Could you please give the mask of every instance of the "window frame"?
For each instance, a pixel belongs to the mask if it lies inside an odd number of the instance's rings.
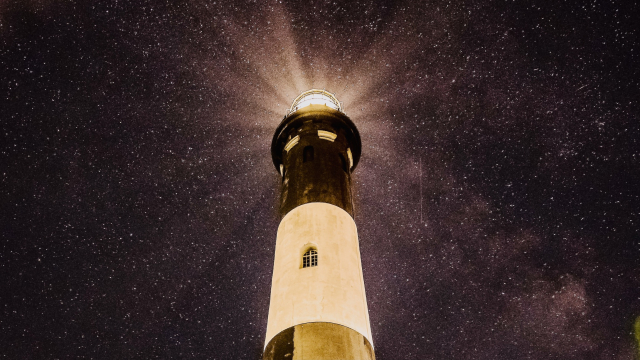
[[[318,252],[316,248],[309,248],[308,250],[303,253],[302,260],[302,264],[301,268],[306,268],[317,267],[319,262],[318,261]]]

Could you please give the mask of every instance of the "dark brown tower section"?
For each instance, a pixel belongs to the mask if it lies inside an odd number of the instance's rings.
[[[373,348],[367,339],[359,333],[347,327],[336,324],[324,322],[315,322],[293,326],[281,332],[270,341],[264,351],[262,360],[376,360]]]
[[[354,124],[344,113],[322,105],[311,105],[287,115],[275,132],[271,148],[274,164],[282,176],[280,211],[282,217],[296,207],[311,202],[323,202],[339,206],[353,216],[353,205],[351,187],[351,173],[358,163],[361,150],[361,142],[359,134]]]

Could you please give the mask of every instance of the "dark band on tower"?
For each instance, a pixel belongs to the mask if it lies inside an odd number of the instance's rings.
[[[350,179],[350,174],[356,166],[360,157],[361,147],[360,136],[353,122],[341,111],[324,105],[312,104],[288,115],[278,127],[274,136],[271,149],[274,164],[282,177],[282,187],[280,211],[283,216],[296,207],[311,202],[324,202],[338,206],[353,216],[353,206]]]

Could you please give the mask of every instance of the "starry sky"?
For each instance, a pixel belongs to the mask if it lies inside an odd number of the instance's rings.
[[[639,6],[632,1],[287,1],[92,1],[0,0],[0,347],[6,359],[259,359],[264,345],[278,215],[279,179],[268,150],[274,131],[294,98],[305,89],[319,88],[334,92],[361,132],[363,155],[353,177],[363,271],[377,359],[592,359],[631,360],[639,355],[633,328],[640,313],[640,205]]]

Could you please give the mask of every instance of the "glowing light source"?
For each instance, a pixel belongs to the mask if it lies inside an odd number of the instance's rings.
[[[300,94],[294,101],[291,107],[287,113],[291,113],[310,105],[323,105],[342,112],[343,110],[342,105],[335,96],[335,95],[331,93],[324,90],[315,89],[311,89]]]
[[[319,138],[326,140],[328,140],[332,142],[337,138],[337,134],[328,131],[322,130],[318,130],[318,134]]]
[[[299,136],[295,136],[295,137],[289,140],[285,146],[284,150],[288,152],[297,144],[300,138]]]

